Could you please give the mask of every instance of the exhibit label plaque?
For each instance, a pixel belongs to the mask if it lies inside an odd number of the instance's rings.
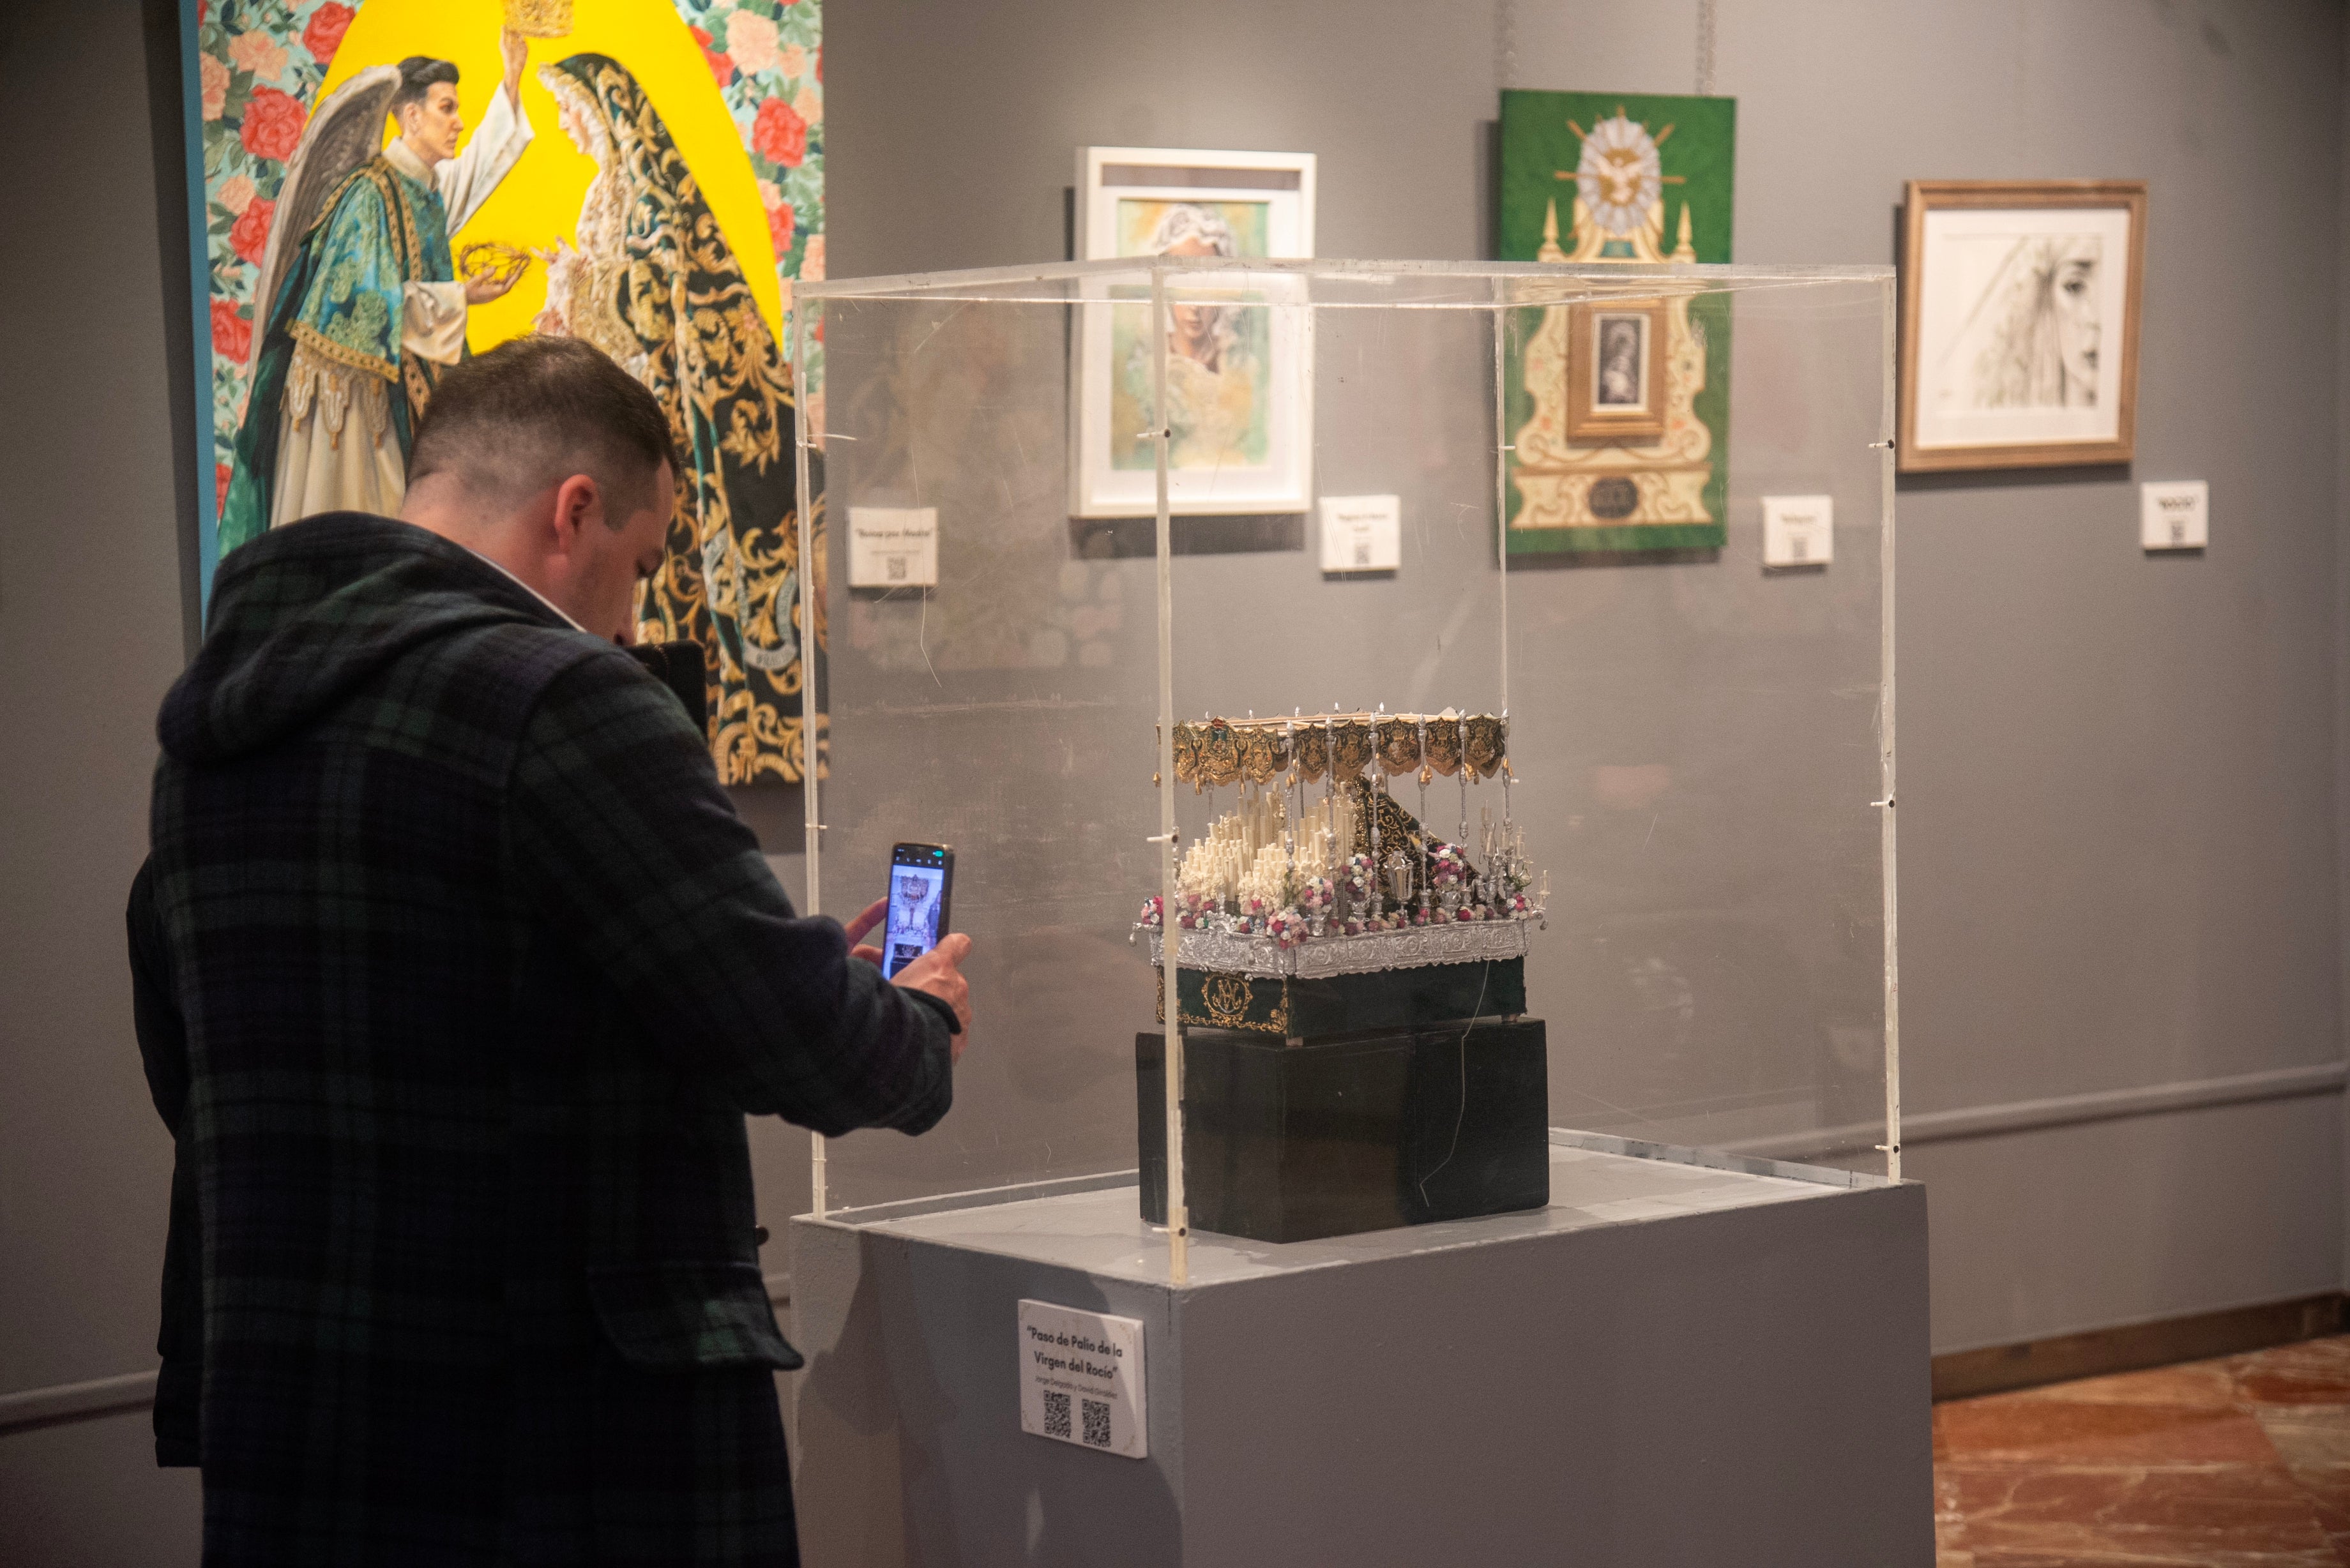
[[[936,507],[894,508],[849,507],[849,586],[853,588],[888,588],[938,586],[937,511]]]
[[[1143,1324],[1137,1319],[1102,1314],[1024,1298],[1018,1304],[1022,1429],[1026,1432],[1138,1459],[1148,1455],[1143,1369]]]

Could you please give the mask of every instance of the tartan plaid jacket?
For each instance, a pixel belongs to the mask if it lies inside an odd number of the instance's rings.
[[[206,642],[161,709],[149,857],[130,908],[140,1046],[157,1106],[178,1143],[156,1421],[161,1460],[203,1465],[207,1563],[781,1563],[797,1561],[773,1370],[800,1364],[779,1333],[757,1268],[744,1113],[779,1115],[831,1136],[866,1126],[923,1131],[949,1107],[951,1012],[850,958],[836,922],[795,918],[676,698],[623,650],[567,627],[530,593],[466,550],[407,524],[344,513],[272,532],[223,563]]]

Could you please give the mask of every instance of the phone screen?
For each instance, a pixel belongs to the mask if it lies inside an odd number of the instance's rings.
[[[941,846],[900,845],[893,853],[883,947],[885,974],[894,976],[908,964],[938,945],[944,921],[952,854]]]

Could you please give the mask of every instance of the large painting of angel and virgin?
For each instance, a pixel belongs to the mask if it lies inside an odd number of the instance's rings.
[[[823,631],[800,626],[800,572],[823,572],[820,527],[815,560],[801,562],[787,330],[795,280],[824,275],[820,0],[187,0],[192,147],[203,198],[192,234],[208,308],[200,323],[203,572],[266,530],[338,508],[397,513],[412,436],[448,367],[505,338],[534,332],[578,336],[603,349],[661,399],[685,461],[665,562],[639,600],[639,639],[702,644],[712,753],[725,783],[798,779],[822,756],[822,717],[809,699],[805,650]]]

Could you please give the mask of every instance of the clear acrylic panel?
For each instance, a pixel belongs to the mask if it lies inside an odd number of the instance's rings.
[[[1507,763],[1492,772],[1370,766],[1375,790],[1489,874],[1521,848],[1523,917],[1482,940],[1522,943],[1528,1014],[1546,1021],[1554,1127],[1886,1173],[1898,1092],[1891,1011],[1890,278],[1883,269],[1156,261],[816,284],[800,295],[802,452],[824,494],[829,568],[810,588],[829,640],[816,677],[831,734],[827,776],[811,792],[810,902],[844,919],[879,895],[895,841],[948,841],[958,854],[952,923],[972,934],[974,1027],[949,1120],[921,1139],[873,1131],[818,1143],[818,1201],[831,1212],[1053,1181],[1116,1181],[1137,1166],[1136,1033],[1153,1030],[1161,999],[1139,913],[1224,819],[1238,861],[1289,828],[1288,867],[1328,813],[1329,780],[1209,784],[1170,755],[1214,718],[1292,753],[1309,720],[1412,718],[1391,738],[1429,763],[1471,716],[1504,719]],[[1611,302],[1680,313],[1712,371],[1714,439],[1674,484],[1696,522],[1721,524],[1721,542],[1611,549],[1589,486],[1559,526],[1541,447],[1562,323],[1578,306]],[[1764,567],[1764,497],[1832,499],[1832,560]],[[936,515],[935,582],[890,581],[885,557],[855,543],[911,514]],[[1323,502],[1361,524],[1325,570]],[[1402,909],[1442,913],[1438,888],[1400,888]],[[1392,497],[1393,565],[1376,540]]]

